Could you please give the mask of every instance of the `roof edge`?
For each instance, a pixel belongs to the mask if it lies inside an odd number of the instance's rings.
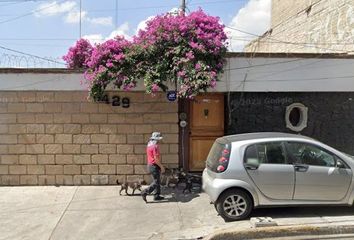
[[[263,58],[316,58],[341,59],[354,59],[354,54],[332,53],[299,53],[271,52],[227,52],[226,55],[227,58],[239,57],[256,58],[256,57]]]

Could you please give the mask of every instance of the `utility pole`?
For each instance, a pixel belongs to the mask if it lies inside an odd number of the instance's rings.
[[[115,29],[117,29],[118,25],[118,0],[116,0],[115,11]]]
[[[185,13],[186,7],[186,2],[185,0],[181,0],[181,5],[180,7],[181,13],[184,17]],[[175,85],[175,90],[177,93],[178,87],[177,78],[175,77],[174,81]]]
[[[82,35],[81,29],[83,27],[81,26],[82,24],[81,20],[82,21],[81,17],[82,19],[82,0],[80,0],[80,6],[79,19],[80,17],[79,22],[79,30],[80,40]]]
[[[185,0],[181,0],[181,8],[180,6],[182,14],[185,15],[186,7],[186,1]]]

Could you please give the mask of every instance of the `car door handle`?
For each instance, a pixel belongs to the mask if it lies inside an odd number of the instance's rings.
[[[302,172],[306,172],[308,170],[309,166],[307,165],[296,165],[294,166],[295,170],[295,171]]]
[[[245,164],[245,168],[249,170],[257,170],[258,168],[259,167],[255,165]]]

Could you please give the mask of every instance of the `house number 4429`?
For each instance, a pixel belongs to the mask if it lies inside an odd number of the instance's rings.
[[[105,102],[107,104],[112,104],[112,106],[122,106],[124,108],[129,108],[130,106],[130,99],[126,97],[120,98],[121,97],[114,95],[113,97],[112,95],[111,102],[107,94],[102,97],[102,102]]]

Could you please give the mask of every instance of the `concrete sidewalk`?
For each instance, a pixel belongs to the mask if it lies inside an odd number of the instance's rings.
[[[245,231],[252,230],[249,220],[227,223],[217,215],[213,205],[209,204],[208,196],[203,193],[188,194],[184,195],[180,193],[176,194],[167,194],[167,201],[145,204],[139,195],[133,196],[119,196],[119,186],[92,186],[52,187],[0,187],[0,239],[117,239],[121,240],[132,239],[197,239],[221,230]],[[285,208],[256,210],[253,216],[269,216],[276,220],[280,226],[295,226],[300,224],[321,225],[354,225],[354,208],[343,207],[321,208]],[[148,200],[152,201],[152,197],[148,195]]]

